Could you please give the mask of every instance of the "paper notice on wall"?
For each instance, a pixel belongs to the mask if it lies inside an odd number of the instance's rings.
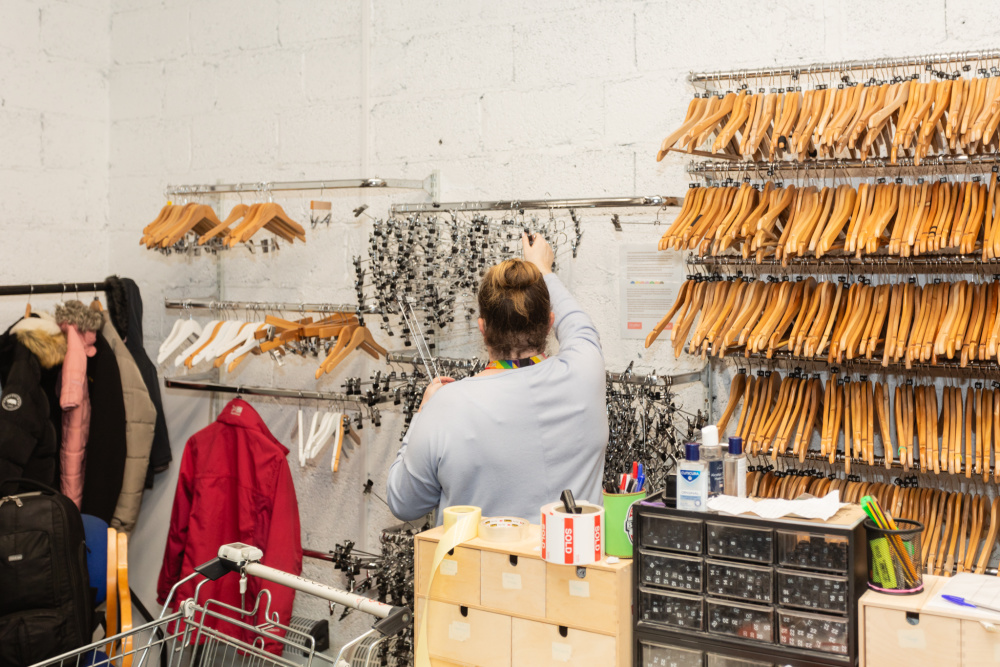
[[[658,251],[655,243],[643,244],[625,244],[620,247],[620,304],[621,334],[623,338],[645,339],[647,335],[672,306],[686,274],[682,253]]]

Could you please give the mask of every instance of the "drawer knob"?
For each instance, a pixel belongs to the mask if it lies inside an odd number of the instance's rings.
[[[576,566],[576,576],[581,579],[586,578],[587,570],[586,566]]]
[[[558,630],[561,637],[566,638],[568,635],[568,627],[559,625],[561,626],[558,626]]]
[[[919,624],[920,620],[919,613],[915,612],[908,611],[906,614],[906,619],[909,624],[915,626]]]
[[[516,555],[509,555],[509,561],[510,565],[516,567],[518,563],[518,556]]]
[[[469,612],[469,608],[466,606],[460,606],[460,612],[462,616],[463,617],[467,617]]]

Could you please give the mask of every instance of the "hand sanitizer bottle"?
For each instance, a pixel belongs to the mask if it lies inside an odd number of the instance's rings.
[[[743,452],[742,439],[738,437],[730,437],[728,443],[728,453],[724,458],[724,495],[746,498],[747,458]]]
[[[724,466],[723,453],[719,444],[718,426],[711,425],[702,428],[702,441],[700,449],[700,460],[706,464],[708,471],[708,494],[709,498],[724,494]]]
[[[708,472],[706,464],[700,460],[698,443],[686,443],[685,448],[686,460],[679,466],[677,478],[677,510],[705,511],[708,497]]]

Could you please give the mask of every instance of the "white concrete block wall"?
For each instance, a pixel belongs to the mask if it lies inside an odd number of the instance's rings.
[[[390,201],[425,201],[423,193],[326,192],[321,198],[334,200],[335,223],[328,229],[308,230],[309,241],[264,258],[239,249],[218,258],[157,255],[136,246],[140,231],[163,205],[166,184],[374,176],[420,178],[440,169],[445,200],[684,193],[683,158],[653,159],[660,140],[682,118],[692,91],[684,79],[687,71],[994,47],[998,6],[969,0],[756,2],[588,0],[490,2],[461,0],[415,3],[398,0],[0,0],[0,208],[8,250],[0,272],[5,283],[98,279],[111,272],[134,277],[144,290],[148,349],[155,351],[175,317],[161,307],[163,296],[209,296],[300,301],[339,301],[353,298],[351,256],[364,251],[370,224],[349,214],[361,202],[383,216]],[[359,503],[358,488],[370,474],[383,494],[385,471],[395,452],[401,420],[388,414],[380,431],[365,427],[364,444],[332,482],[324,466],[295,472],[307,545],[324,549],[345,538],[376,543],[380,528],[394,522],[378,499]],[[607,215],[589,212],[579,259],[564,262],[564,277],[601,329],[609,366],[619,368],[634,359],[663,372],[697,367],[700,362],[682,356],[676,363],[667,341],[648,351],[617,336],[619,242],[657,239],[661,230],[651,226],[612,231]],[[176,476],[176,465],[148,496],[134,550],[135,586],[145,600],[151,600]],[[336,376],[313,381],[309,360],[292,360],[279,370],[258,357],[236,371],[237,381],[335,390],[346,374],[366,374],[379,366],[356,358]],[[187,436],[211,420],[207,399],[167,391],[177,460]],[[261,412],[281,440],[293,443],[293,409],[262,402]],[[320,193],[276,197],[294,217],[305,218],[307,201]],[[357,633],[364,624],[357,614],[348,624],[332,626],[336,644]],[[311,564],[306,575],[339,582],[331,569]],[[223,215],[241,198],[212,199]],[[441,352],[472,353],[470,345],[442,346]],[[10,321],[23,302],[0,305]],[[701,403],[696,387],[683,396],[689,406]],[[321,616],[318,605],[305,605],[300,610]],[[646,210],[635,217],[648,221],[656,214]]]

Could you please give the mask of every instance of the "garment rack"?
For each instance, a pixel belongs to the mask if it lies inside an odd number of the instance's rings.
[[[47,294],[64,294],[84,292],[107,291],[108,285],[105,281],[97,282],[55,283],[48,284],[18,285],[0,286],[0,296]]]
[[[698,371],[673,375],[660,375],[656,374],[646,375],[630,373],[622,373],[607,371],[607,381],[632,384],[654,386],[672,386],[691,383],[698,383],[703,381],[703,371]],[[483,363],[475,358],[452,358],[434,357],[433,360],[439,367],[469,369]],[[390,351],[387,355],[387,362],[394,363],[406,363],[422,367],[423,363],[416,352],[404,351]]]
[[[224,301],[198,298],[188,299],[176,299],[166,298],[164,304],[166,309],[198,309],[221,310],[280,311],[290,311],[324,313],[359,313],[359,306],[352,304],[304,303],[280,302]],[[372,307],[360,308],[360,313],[369,314],[379,314],[382,310]]]
[[[714,81],[754,79],[789,76],[796,77],[803,74],[835,73],[880,68],[906,67],[955,63],[963,63],[1000,58],[1000,49],[988,49],[891,58],[840,61],[764,68],[741,69],[701,72],[691,72],[688,77],[690,83]]]
[[[505,211],[546,210],[589,208],[640,207],[654,206],[658,207],[679,206],[683,203],[683,197],[653,196],[601,198],[521,200],[475,201],[444,203],[437,202],[418,204],[391,204],[390,214],[418,213],[450,211]]]
[[[738,269],[751,275],[770,274],[801,273],[805,269],[809,274],[840,275],[862,272],[866,274],[890,274],[910,273],[933,274],[937,273],[952,274],[964,266],[971,272],[980,269],[989,272],[1000,268],[1000,258],[983,261],[981,255],[941,254],[901,258],[895,255],[865,255],[860,258],[852,255],[826,255],[822,258],[796,257],[785,260],[744,258],[740,256],[692,256],[685,259],[688,266],[704,267],[710,270],[727,269]]]
[[[168,185],[164,192],[169,196],[238,193],[262,193],[278,191],[292,191],[370,188],[403,189],[411,189],[424,190],[434,198],[439,196],[440,179],[439,172],[435,171],[424,180],[406,179],[383,179],[379,178],[357,179],[342,179],[221,184]]]
[[[197,391],[227,393],[234,393],[240,395],[248,395],[295,399],[355,403],[363,407],[368,407],[367,403],[354,396],[343,393],[327,393],[321,392],[239,385],[229,385],[207,382],[165,378],[164,382],[166,387]],[[387,399],[380,398],[376,403]]]
[[[803,162],[786,161],[740,161],[712,160],[690,163],[685,170],[690,174],[733,173],[754,172],[762,176],[777,173],[798,172],[803,176],[808,177],[811,171],[859,169],[900,169],[925,168],[929,169],[950,167],[990,166],[1000,164],[1000,152],[986,154],[929,156],[922,159],[919,164],[914,164],[913,158],[899,157],[895,164],[883,158],[873,158],[864,160],[845,158],[822,159]]]

